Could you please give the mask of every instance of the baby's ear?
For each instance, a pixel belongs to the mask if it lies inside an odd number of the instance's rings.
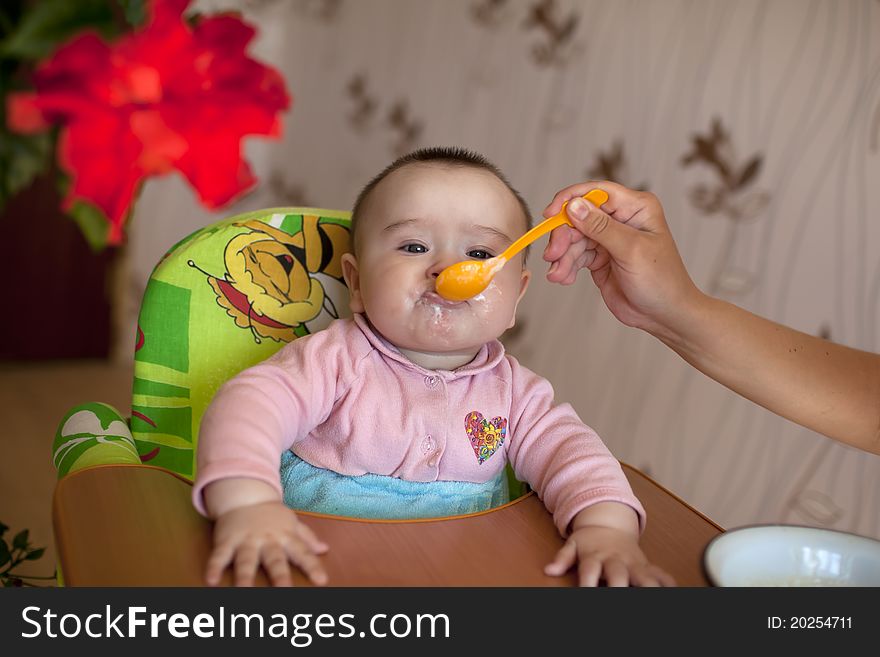
[[[508,329],[513,328],[516,320],[516,312],[519,303],[523,297],[528,287],[531,277],[531,271],[527,269],[522,270],[520,286],[521,285],[520,292],[515,304]]]
[[[364,308],[360,289],[359,270],[357,260],[353,254],[349,253],[344,253],[341,257],[341,261],[343,276],[350,293],[350,310],[354,313],[364,313]]]

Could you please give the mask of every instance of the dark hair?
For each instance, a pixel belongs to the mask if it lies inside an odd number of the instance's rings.
[[[477,152],[459,147],[430,147],[416,150],[395,160],[367,183],[357,196],[352,212],[351,221],[351,243],[354,248],[358,219],[366,200],[383,179],[395,171],[410,165],[425,163],[438,163],[454,167],[469,167],[488,171],[501,181],[515,197],[524,215],[527,229],[532,227],[531,212],[526,202],[520,193],[511,185],[499,168]],[[524,251],[524,261],[528,254],[528,247]]]

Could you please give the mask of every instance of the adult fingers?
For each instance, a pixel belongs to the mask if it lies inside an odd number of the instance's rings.
[[[597,253],[595,249],[588,249],[581,254],[575,262],[575,274],[581,269],[589,267],[591,263],[595,260]]]
[[[573,279],[572,275],[576,276],[578,268],[576,264],[577,261],[586,249],[587,241],[581,234],[567,227],[569,232],[578,234],[579,238],[569,243],[567,249],[561,252],[557,259],[551,265],[547,273],[547,279],[553,282],[562,282],[568,279]]]
[[[638,230],[617,221],[585,199],[575,198],[568,204],[567,211],[574,227],[578,230],[587,238],[593,240],[607,250],[615,260],[625,260],[632,249],[636,240],[641,237]]]
[[[544,211],[544,216],[549,217],[559,213],[566,201],[570,201],[568,208],[574,203],[574,199],[582,196],[592,189],[602,189],[609,195],[609,199],[601,205],[601,210],[618,222],[640,230],[651,232],[669,232],[660,202],[654,194],[630,189],[622,185],[608,181],[587,181],[569,186],[559,191]]]
[[[544,250],[543,259],[549,262],[557,261],[575,241],[577,242],[585,239],[582,233],[567,224],[564,224],[551,231],[549,240]]]
[[[593,253],[595,254],[585,266],[592,271],[596,271],[606,267],[611,263],[611,256],[607,249],[600,246],[597,246]]]
[[[592,189],[601,189],[606,192],[611,196],[612,191],[620,192],[627,189],[620,185],[606,181],[587,181],[571,185],[557,192],[550,203],[543,211],[543,215],[548,218],[557,214],[561,211],[564,203],[574,198],[583,196]]]

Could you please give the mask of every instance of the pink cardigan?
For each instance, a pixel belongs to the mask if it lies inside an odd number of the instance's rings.
[[[509,460],[518,478],[535,488],[563,536],[574,516],[587,506],[604,501],[624,502],[635,510],[644,529],[645,511],[633,494],[619,464],[594,431],[583,423],[569,404],[554,405],[551,385],[507,355],[498,340],[484,345],[472,362],[454,371],[426,370],[412,363],[372,328],[362,315],[335,321],[326,329],[291,342],[267,360],[240,373],[221,387],[203,416],[199,438],[193,502],[200,513],[205,513],[202,491],[207,484],[223,478],[241,477],[261,480],[281,491],[279,472],[281,450],[291,449],[307,463],[348,475],[377,474],[422,482],[442,480],[484,482],[497,476]]]

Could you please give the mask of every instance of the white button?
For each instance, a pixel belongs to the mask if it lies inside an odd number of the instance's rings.
[[[422,449],[423,453],[427,453],[433,450],[435,445],[435,444],[430,434],[423,439],[422,444]]]
[[[438,462],[438,457],[439,456],[435,455],[429,460],[428,464],[430,468],[436,467]]]
[[[426,376],[424,381],[426,386],[431,389],[435,388],[439,382],[439,378],[436,376]]]

